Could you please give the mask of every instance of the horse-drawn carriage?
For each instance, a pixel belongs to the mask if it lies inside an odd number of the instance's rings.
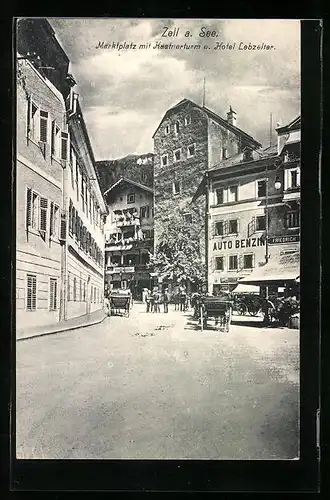
[[[122,313],[128,317],[130,312],[131,303],[132,299],[130,290],[113,290],[109,295],[109,309],[110,315],[120,314]]]
[[[224,299],[220,297],[201,297],[199,301],[200,311],[200,323],[202,332],[207,325],[210,318],[214,319],[214,323],[216,328],[220,330],[221,329],[226,332],[229,332],[232,314],[232,302]]]

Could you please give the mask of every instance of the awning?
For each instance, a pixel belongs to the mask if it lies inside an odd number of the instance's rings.
[[[256,269],[248,276],[240,280],[240,283],[246,283],[262,285],[263,284],[272,283],[277,284],[295,281],[300,277],[300,254],[298,250],[290,253],[276,254],[270,257],[269,262],[263,266]]]
[[[260,287],[258,286],[240,283],[232,290],[232,293],[248,293],[259,294],[260,292]]]

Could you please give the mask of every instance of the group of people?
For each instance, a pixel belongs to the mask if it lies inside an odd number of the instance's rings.
[[[164,313],[168,313],[168,307],[170,300],[174,303],[175,309],[184,312],[188,309],[190,305],[191,297],[187,293],[184,287],[181,287],[178,292],[170,296],[168,288],[166,288],[161,292],[158,287],[154,287],[152,291],[148,289],[144,289],[142,293],[142,299],[145,304],[146,302],[146,312],[160,312],[160,305],[162,304],[164,309]]]

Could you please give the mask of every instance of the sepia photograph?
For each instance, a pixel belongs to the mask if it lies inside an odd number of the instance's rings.
[[[16,357],[15,434],[16,459],[257,460],[300,460],[300,225],[301,147],[301,20],[294,19],[29,18],[16,19],[15,76],[16,135],[15,168],[16,187],[15,328]]]

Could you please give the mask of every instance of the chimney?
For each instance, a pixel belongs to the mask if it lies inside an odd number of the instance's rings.
[[[233,110],[231,106],[230,107],[229,112],[227,114],[227,122],[230,124],[235,126],[236,124],[237,115],[235,111]]]

